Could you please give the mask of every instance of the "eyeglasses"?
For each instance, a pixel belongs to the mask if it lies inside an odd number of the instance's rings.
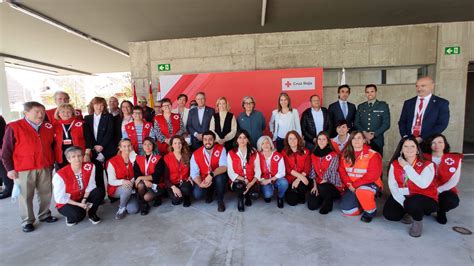
[[[139,100],[138,103],[147,103],[147,101],[141,100]]]
[[[142,115],[142,112],[133,112],[134,115]]]
[[[254,102],[244,102],[244,105],[250,105],[254,104]]]

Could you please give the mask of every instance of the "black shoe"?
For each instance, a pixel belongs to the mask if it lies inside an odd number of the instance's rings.
[[[100,223],[101,222],[101,218],[99,217],[95,214],[91,215],[89,215],[89,221],[93,224],[95,225]]]
[[[3,199],[11,197],[11,193],[3,192],[1,193],[0,194],[0,199]]]
[[[244,212],[244,200],[242,199],[238,199],[238,211],[240,212]]]
[[[277,204],[278,208],[283,208],[284,206],[284,202],[283,198],[278,198],[277,200]]]
[[[252,201],[250,197],[246,197],[245,200],[245,206],[251,206],[252,205]]]
[[[271,202],[271,198],[264,198],[264,200],[266,203],[270,203]]]
[[[218,203],[218,212],[224,212],[225,210],[225,205],[223,201],[219,200]]]
[[[140,214],[143,215],[141,216],[148,215],[150,207],[149,207],[148,203],[144,203],[143,205],[142,203],[141,210]]]
[[[59,220],[57,219],[59,218],[57,218],[53,216],[50,216],[44,219],[41,219],[40,222],[53,223]]]
[[[301,204],[305,204],[306,202],[306,201],[305,197],[301,197],[303,198],[299,198],[299,203]]]
[[[375,215],[375,213],[371,214],[370,214],[366,212],[365,211],[361,217],[361,221],[368,223],[370,223]]]
[[[189,197],[185,198],[184,197],[183,203],[183,207],[187,207],[191,206],[191,202],[189,198]]]
[[[24,232],[26,233],[34,231],[35,229],[33,225],[34,224],[26,224],[22,226],[23,233]]]
[[[437,212],[437,216],[436,219],[438,223],[442,224],[446,224],[447,222],[446,212]]]
[[[152,207],[157,207],[161,205],[162,204],[162,200],[161,197],[158,197],[154,199],[152,205],[154,206]]]
[[[330,202],[330,204],[326,202],[323,202],[323,203],[319,211],[319,213],[325,215],[332,211],[332,202]]]
[[[206,197],[205,202],[208,204],[213,202],[213,195],[212,194],[208,194]]]

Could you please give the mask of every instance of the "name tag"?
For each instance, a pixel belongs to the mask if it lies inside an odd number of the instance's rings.
[[[72,145],[72,140],[70,139],[65,139],[67,140],[63,140],[63,145]]]
[[[381,110],[373,110],[373,112],[378,113],[382,113],[385,111]]]

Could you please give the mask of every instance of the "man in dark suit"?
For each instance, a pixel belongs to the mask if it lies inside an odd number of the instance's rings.
[[[432,78],[427,76],[417,80],[416,87],[417,96],[405,101],[402,110],[399,122],[398,123],[401,137],[412,135],[416,137],[419,143],[433,135],[441,133],[447,128],[450,116],[449,103],[447,100],[432,94],[434,87],[434,82]]]
[[[362,131],[372,149],[378,152],[383,156],[384,134],[390,127],[390,112],[388,104],[384,101],[379,101],[377,98],[377,88],[375,84],[370,84],[365,87],[365,92],[367,99],[367,101],[358,105],[355,121],[355,129]]]
[[[331,137],[335,137],[337,135],[336,128],[337,122],[341,120],[346,120],[349,127],[350,127],[351,132],[354,128],[354,123],[356,111],[356,106],[352,103],[348,102],[347,100],[350,94],[350,87],[347,85],[342,85],[338,87],[338,101],[335,102],[329,105],[328,109],[329,113],[329,117],[331,122],[330,133]]]
[[[195,99],[198,105],[197,108],[191,109],[188,116],[187,123],[186,127],[191,136],[191,146],[192,150],[195,150],[202,146],[202,133],[209,130],[210,122],[212,117],[215,112],[213,108],[205,106],[205,102],[206,100],[204,92],[198,92]]]
[[[313,150],[317,142],[317,135],[322,131],[327,131],[330,127],[330,122],[327,108],[321,107],[321,101],[319,95],[313,95],[310,97],[311,107],[307,109],[302,113],[301,120],[301,127],[303,136],[305,141],[305,145],[309,150]]]

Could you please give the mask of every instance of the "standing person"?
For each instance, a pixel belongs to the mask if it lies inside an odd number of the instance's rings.
[[[131,140],[134,150],[137,155],[144,155],[143,146],[143,140],[148,137],[155,138],[155,133],[153,128],[153,124],[143,119],[143,110],[140,106],[133,107],[133,112],[132,116],[133,118],[133,122],[131,122],[125,126],[125,130],[122,134],[122,138],[126,138]]]
[[[65,155],[65,150],[73,146],[76,146],[82,149],[84,156],[83,161],[90,163],[91,149],[86,149],[87,127],[82,120],[76,118],[73,106],[69,104],[62,104],[56,109],[54,129],[55,133],[55,144],[54,148],[55,158],[55,169],[57,171],[67,165],[68,161]]]
[[[113,116],[114,132],[114,138],[113,145],[114,147],[118,146],[118,142],[120,141],[121,137],[121,132],[122,134],[121,128],[122,120],[123,122],[121,115],[121,111],[119,107],[119,102],[117,98],[113,96],[108,99],[108,109],[109,113]]]
[[[188,100],[188,96],[185,94],[180,94],[177,98],[178,107],[172,110],[173,113],[178,114],[180,115],[183,122],[185,128],[186,128],[188,116],[189,114],[189,109],[185,107]]]
[[[182,136],[176,135],[171,137],[170,144],[169,153],[164,156],[163,159],[165,164],[164,179],[168,192],[170,198],[173,205],[179,205],[182,203],[185,208],[191,206],[191,198],[193,187],[192,182],[190,179],[190,161],[191,153],[187,144]]]
[[[108,99],[108,110],[111,115],[115,117],[120,115],[119,102],[117,98],[113,96]]]
[[[293,130],[288,132],[284,140],[284,148],[282,152],[282,155],[284,159],[286,172],[286,178],[290,186],[286,193],[286,201],[290,206],[294,206],[298,204],[304,204],[306,201],[306,193],[309,187],[309,176],[311,169],[311,158],[309,150],[304,147],[303,138],[295,131]]]
[[[214,109],[205,105],[206,101],[205,94],[204,92],[198,92],[196,95],[197,108],[190,110],[187,122],[187,130],[191,136],[191,146],[192,150],[195,150],[202,146],[202,132],[209,130],[210,121],[215,111]]]
[[[432,161],[435,165],[436,174],[435,175],[435,179],[437,186],[439,204],[439,208],[436,219],[441,224],[446,224],[447,222],[446,212],[450,211],[458,206],[460,201],[458,194],[457,185],[460,179],[463,154],[454,153],[450,152],[450,146],[445,136],[441,134],[436,134],[431,137],[428,143],[431,143],[430,149],[430,153],[425,154],[425,158]]]
[[[83,162],[83,150],[81,147],[73,146],[65,150],[65,156],[70,164],[59,170],[53,177],[52,181],[54,198],[56,203],[56,207],[59,213],[66,217],[66,225],[71,226],[75,225],[83,219],[87,213],[90,222],[97,225],[101,220],[96,213],[99,206],[105,195],[96,188],[95,179],[95,166],[91,163]]]
[[[270,203],[273,196],[274,189],[278,190],[277,204],[278,208],[284,208],[284,197],[289,184],[285,177],[286,173],[284,160],[282,155],[275,150],[272,140],[269,136],[261,136],[257,143],[257,147],[260,163],[261,175],[260,184],[265,202]]]
[[[134,105],[130,102],[131,101],[125,100],[120,104],[120,111],[121,123],[119,135],[119,139],[123,138],[122,137],[122,132],[126,131],[125,130],[125,125],[130,124],[128,123],[133,122],[133,117],[132,117]]]
[[[147,98],[144,96],[140,96],[138,100],[138,106],[140,106],[143,110],[143,116],[145,120],[152,123],[155,116],[155,110],[147,105]]]
[[[256,185],[257,181],[261,178],[261,174],[259,158],[257,152],[250,143],[250,137],[247,131],[241,130],[236,134],[236,138],[234,144],[234,148],[228,152],[227,161],[227,170],[229,178],[232,181],[231,188],[238,196],[238,211],[243,213],[245,209],[244,204],[244,197],[245,199],[245,206],[252,206],[252,198],[258,198],[258,186]]]
[[[55,117],[56,108],[62,104],[70,102],[70,98],[69,94],[63,91],[56,91],[53,96],[54,100],[55,103],[57,107],[47,110],[46,109],[46,114],[45,121],[49,122],[53,125],[56,121],[54,117]],[[83,119],[82,112],[80,109],[75,109],[75,116],[80,119],[82,120]]]
[[[414,218],[409,233],[410,236],[417,237],[421,236],[422,230],[422,220],[424,215],[428,215],[438,210],[438,195],[435,177],[435,165],[430,161],[425,161],[422,154],[420,146],[414,136],[408,136],[401,140],[390,162],[390,166],[388,176],[388,182],[391,194],[385,203],[383,213],[384,217],[388,220],[393,221],[399,221],[407,214]]]
[[[251,145],[255,148],[259,138],[263,135],[263,131],[265,130],[266,126],[266,122],[264,117],[262,113],[254,109],[256,105],[254,98],[251,96],[245,96],[242,101],[242,106],[245,112],[240,113],[237,120],[239,128],[245,130],[249,133],[250,137]]]
[[[294,130],[300,135],[302,134],[298,111],[292,108],[290,98],[288,94],[284,92],[279,94],[278,104],[278,108],[272,111],[272,116],[269,124],[270,130],[273,136],[273,139],[276,143],[276,147],[278,152],[282,152],[284,145],[284,140],[286,135],[289,131]]]
[[[184,125],[180,115],[178,114],[172,114],[171,109],[172,104],[170,98],[164,98],[161,100],[162,106],[162,113],[155,116],[154,121],[155,119],[154,125],[158,147],[159,153],[163,155],[167,154],[170,142],[171,137],[175,135],[182,135],[185,131]]]
[[[162,197],[165,192],[165,184],[163,179],[164,169],[164,162],[161,156],[153,153],[156,149],[156,143],[152,138],[148,137],[144,139],[143,144],[144,155],[138,155],[134,164],[135,182],[135,186],[137,189],[137,194],[140,204],[141,215],[147,215],[149,211],[149,202],[153,201],[153,206],[156,207],[161,205],[162,201]]]
[[[117,220],[123,219],[128,214],[134,214],[138,212],[140,208],[137,197],[134,193],[135,183],[133,164],[130,159],[130,155],[133,150],[132,143],[129,139],[122,139],[119,143],[119,153],[106,162],[106,167],[108,182],[107,193],[110,198],[117,198],[120,200],[118,209],[114,218]]]
[[[92,153],[90,157],[96,168],[96,185],[101,192],[105,193],[105,188],[103,172],[104,169],[103,164],[116,154],[116,147],[113,146],[114,140],[114,130],[113,117],[108,113],[106,100],[101,97],[94,97],[89,104],[89,115],[85,116],[85,128],[87,132],[86,143],[86,149],[90,149]]]
[[[154,105],[155,116],[159,114],[162,114],[162,101],[160,100],[158,100]]]
[[[234,115],[229,112],[230,106],[226,98],[221,96],[216,102],[216,106],[217,112],[212,117],[210,123],[210,130],[216,134],[216,142],[224,146],[227,150],[231,150],[233,147],[233,141],[235,137],[237,130],[237,123]]]
[[[190,168],[191,177],[195,184],[193,192],[195,199],[198,200],[206,196],[206,203],[211,203],[213,200],[214,191],[217,195],[218,212],[225,212],[224,195],[227,183],[227,156],[226,149],[221,145],[215,142],[216,137],[213,131],[207,131],[203,133],[203,146],[195,151],[191,157]]]
[[[315,174],[315,176],[312,189],[308,199],[308,207],[311,211],[320,208],[319,213],[324,215],[332,211],[334,199],[340,198],[344,190],[344,188],[338,172],[339,164],[339,155],[334,149],[331,143],[330,138],[328,133],[322,131],[317,136],[317,145],[312,154],[311,155],[312,164]]]
[[[341,120],[337,122],[336,130],[337,134],[338,135],[331,139],[331,143],[334,148],[335,152],[339,154],[343,151],[347,144],[350,136],[349,131],[350,129],[346,120]]]
[[[356,111],[356,106],[352,103],[348,102],[348,98],[350,94],[350,87],[347,85],[342,85],[338,87],[338,101],[335,102],[329,105],[328,109],[329,113],[329,117],[331,122],[332,127],[329,132],[331,137],[335,137],[337,133],[336,128],[337,122],[341,120],[346,120],[349,128],[352,129],[354,128],[354,123]]]
[[[381,177],[382,173],[382,159],[380,154],[371,149],[365,142],[365,137],[361,131],[353,131],[350,136],[347,146],[342,153],[339,165],[339,173],[345,188],[345,191],[340,205],[343,213],[347,216],[355,216],[360,214],[362,207],[363,213],[360,220],[367,223],[371,222],[377,211],[375,199],[375,195],[383,189]]]
[[[324,107],[321,107],[321,98],[317,95],[312,95],[310,98],[311,107],[307,109],[302,113],[301,120],[301,126],[303,137],[305,141],[305,145],[311,152],[317,145],[317,139],[316,137],[320,132],[325,131],[327,132],[331,127],[328,110]]]
[[[20,190],[19,202],[21,215],[23,232],[33,232],[35,219],[33,205],[33,200],[36,189],[39,202],[39,212],[38,214],[40,222],[52,223],[57,221],[56,217],[52,216],[49,208],[52,194],[52,168],[54,161],[53,145],[54,143],[54,130],[52,124],[44,122],[45,116],[45,107],[41,104],[37,102],[26,102],[24,105],[23,118],[8,124],[6,129],[2,147],[2,159],[9,178],[13,180]]]
[[[367,101],[358,105],[355,120],[355,129],[363,132],[364,135],[372,149],[378,152],[383,156],[384,134],[390,127],[390,112],[388,104],[386,102],[377,100],[377,86],[373,84],[365,85],[365,94],[367,98]]]
[[[405,101],[402,110],[398,124],[400,135],[403,137],[411,135],[415,136],[419,143],[433,135],[442,133],[448,126],[450,116],[449,103],[450,102],[445,99],[432,94],[434,89],[434,80],[430,77],[426,76],[418,79],[416,83],[416,88],[417,96]]]
[[[8,178],[6,169],[1,158],[3,142],[5,134],[6,126],[6,122],[3,117],[3,116],[0,115],[0,178],[2,182],[3,180],[3,190],[0,194],[0,199],[2,199],[10,197],[12,192],[13,186],[13,180],[9,178]]]

